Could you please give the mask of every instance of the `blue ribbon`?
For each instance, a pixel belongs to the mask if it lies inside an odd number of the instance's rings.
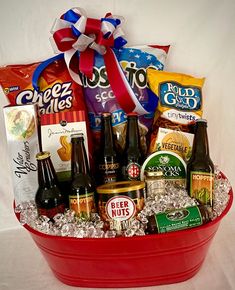
[[[155,110],[158,104],[158,98],[156,94],[152,92],[149,88],[147,88],[148,96],[148,101],[146,106],[144,106],[145,110],[151,113],[151,112],[155,112]]]
[[[52,63],[57,60],[63,59],[64,57],[64,53],[62,53],[42,62],[35,70],[33,74],[32,80],[32,84],[34,89],[39,92],[41,90],[38,86],[38,81],[40,77],[41,74],[46,67]],[[81,15],[78,14],[71,9],[70,8],[62,17],[62,19],[69,22],[74,24],[80,19]],[[127,42],[123,37],[120,36],[115,39],[114,40],[114,48],[118,49],[124,46]],[[110,18],[101,18],[101,21],[106,21],[110,23],[116,28],[121,22],[117,17],[116,19]],[[71,29],[73,34],[78,38],[82,33],[76,28],[72,25],[71,24]],[[110,37],[111,33],[112,32],[108,32],[104,35],[104,39]],[[77,52],[77,56],[79,59],[79,52]]]
[[[120,36],[121,37],[116,37],[118,38],[114,39],[114,48],[118,49],[122,48],[126,43],[127,45],[127,42],[124,38]]]
[[[72,25],[71,28],[73,34],[77,37],[79,37],[82,33],[76,28]]]
[[[46,67],[52,63],[57,60],[63,59],[64,58],[64,54],[62,53],[51,58],[46,60],[39,65],[38,66],[35,70],[32,77],[32,83],[33,87],[36,91],[40,92],[40,88],[38,86],[38,81],[41,74]]]
[[[80,17],[81,16],[76,13],[71,9],[69,10],[63,15],[63,19],[69,22],[71,22],[75,24],[79,19]]]
[[[67,21],[71,23],[75,23],[74,24],[79,20],[81,16],[76,13],[71,9],[69,10],[64,14],[62,18]],[[74,36],[79,37],[81,34],[81,32],[72,25],[71,24],[72,34],[73,32]]]
[[[110,23],[116,28],[121,22],[119,19],[105,18],[101,18],[101,22],[105,22],[105,21]]]

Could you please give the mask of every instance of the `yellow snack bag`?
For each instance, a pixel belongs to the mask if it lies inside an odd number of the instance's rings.
[[[158,71],[151,69],[147,69],[147,77],[150,89],[153,91],[158,98],[158,105],[155,113],[151,137],[149,152],[151,153],[159,150],[158,134],[159,128],[166,128],[179,131],[184,135],[184,132],[190,132],[190,125],[195,122],[195,120],[202,117],[202,107],[203,103],[202,96],[202,89],[205,79],[206,78],[196,78],[186,74]]]

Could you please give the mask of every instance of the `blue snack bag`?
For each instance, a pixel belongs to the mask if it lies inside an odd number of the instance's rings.
[[[146,146],[145,137],[152,124],[155,109],[157,105],[157,99],[153,93],[147,87],[146,68],[152,68],[158,70],[163,70],[168,52],[169,46],[153,46],[145,45],[143,46],[115,49],[113,50],[119,63],[122,68],[127,79],[134,93],[140,104],[148,113],[144,115],[139,116],[140,133],[144,151],[146,152]],[[119,104],[111,88],[108,80],[103,58],[100,54],[96,53],[92,79],[88,79],[85,75],[82,75],[82,80],[84,89],[84,93],[87,106],[90,124],[95,142],[95,144],[99,144],[100,132],[100,114],[104,112],[111,112],[113,129],[119,146],[123,149],[125,145],[126,115],[124,111]]]

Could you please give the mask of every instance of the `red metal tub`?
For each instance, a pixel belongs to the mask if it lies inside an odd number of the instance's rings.
[[[209,247],[222,219],[227,213],[232,205],[233,197],[233,193],[231,188],[229,202],[226,208],[220,217],[209,223],[195,228],[168,233],[126,238],[125,237],[113,238],[96,238],[98,239],[86,238],[80,239],[76,238],[53,236],[38,232],[26,225],[24,226],[31,235],[33,239],[47,261],[49,266],[56,277],[65,284],[83,287],[134,287],[155,285],[175,283],[189,279],[197,273],[201,266],[207,254]]]

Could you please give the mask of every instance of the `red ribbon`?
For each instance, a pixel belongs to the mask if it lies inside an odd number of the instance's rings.
[[[106,51],[103,56],[106,69],[107,75],[110,85],[121,108],[127,113],[134,111],[136,107],[136,105],[132,99],[130,92],[130,87],[120,66],[118,62],[114,53],[111,48],[114,46],[114,38],[112,34],[109,38],[104,38],[103,34],[101,30],[101,20],[90,18],[86,18],[86,25],[84,34],[90,36],[94,35],[94,43],[91,43],[84,51],[80,51],[79,64],[79,71],[86,75],[87,77],[91,79],[93,74],[93,70],[95,55],[95,51],[91,46],[99,45],[105,47]],[[73,32],[70,27],[60,29],[54,32],[53,37],[58,49],[63,52],[70,51],[68,50],[72,49],[78,38]],[[106,17],[110,15],[112,14],[107,14]]]
[[[93,70],[95,53],[94,49],[88,48],[84,51],[80,53],[79,68],[80,72],[81,72],[86,75],[89,79],[91,79],[93,74]],[[85,30],[85,34],[95,34],[97,40],[97,38],[102,35],[101,34],[100,27],[101,29],[101,21],[97,19],[89,18],[87,18],[87,20]]]
[[[59,50],[63,52],[71,49],[73,44],[75,43],[77,39],[72,32],[71,28],[63,28],[65,29],[61,29],[55,32],[54,31],[53,37],[56,43]],[[72,39],[68,41],[64,41],[62,40],[66,38]]]
[[[109,48],[107,48],[107,50],[105,54],[104,55],[104,60],[106,68],[106,70],[109,82],[121,107],[126,113],[132,112],[135,108],[135,105],[129,94],[129,93],[126,88],[126,86],[121,76],[118,68],[119,64],[117,64],[117,61],[113,51]]]
[[[106,49],[113,46],[114,44],[114,40],[113,36],[112,36],[107,39],[104,38],[102,33],[101,30],[101,21],[97,19],[89,18],[87,18],[87,21],[85,29],[85,34],[95,34],[96,37],[95,40],[98,45],[102,45],[106,47]],[[89,78],[91,79],[92,78],[94,62],[95,53],[93,49],[89,48],[88,47],[85,51],[81,52],[80,53],[79,70]]]
[[[93,69],[94,63],[95,51],[93,49],[89,48],[86,49],[86,50],[80,53],[79,64],[79,68],[80,72],[81,72],[86,75],[89,79],[91,79],[93,74]]]
[[[98,19],[91,18],[87,18],[87,20],[85,30],[85,34],[94,34],[98,35],[100,32],[101,25],[101,21]]]

